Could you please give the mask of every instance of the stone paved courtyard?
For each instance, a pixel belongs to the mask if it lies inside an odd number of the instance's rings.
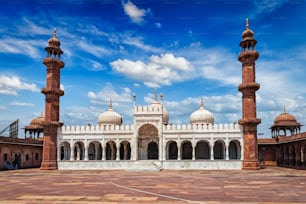
[[[38,169],[31,169],[0,172],[0,203],[100,203],[110,204],[121,203],[161,203],[165,204],[170,203],[209,203],[213,204],[222,203],[306,203],[306,171],[280,168],[269,168],[256,171],[165,171],[157,172],[115,171],[73,171],[69,170],[53,171],[42,171]]]

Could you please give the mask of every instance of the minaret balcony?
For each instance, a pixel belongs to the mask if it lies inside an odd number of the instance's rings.
[[[252,90],[256,91],[260,88],[260,84],[255,82],[250,82],[252,83],[244,83],[239,85],[238,90],[242,92],[245,90]]]
[[[43,88],[41,91],[41,93],[45,94],[46,95],[50,94],[53,95],[62,96],[64,95],[64,91],[60,89]]]

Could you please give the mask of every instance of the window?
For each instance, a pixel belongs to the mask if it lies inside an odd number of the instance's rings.
[[[26,155],[26,159],[28,162],[29,158],[29,155],[27,153]]]
[[[39,154],[37,153],[35,153],[35,160],[38,160],[39,158]]]
[[[8,160],[8,154],[4,154],[3,160],[6,161]]]

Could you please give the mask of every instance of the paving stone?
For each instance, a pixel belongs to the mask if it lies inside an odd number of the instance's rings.
[[[140,203],[144,204],[149,203],[174,204],[189,203],[195,204],[246,203],[252,204],[257,203],[267,204],[276,203],[306,203],[306,195],[305,191],[306,177],[306,171],[274,167],[256,171],[172,171],[150,172],[110,171],[100,170],[102,171],[76,171],[72,170],[46,171],[42,171],[38,169],[29,169],[0,172],[0,203],[18,203],[22,204],[27,203],[65,203],[76,204],[87,203],[91,204],[96,203],[102,204],[133,203]]]

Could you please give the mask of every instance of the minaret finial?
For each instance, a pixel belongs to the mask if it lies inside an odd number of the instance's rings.
[[[285,104],[283,109],[285,110],[282,112],[286,113],[286,107]]]
[[[57,38],[56,37],[56,28],[54,28],[53,37]]]
[[[155,87],[154,92],[154,101],[157,101],[157,91]]]
[[[203,98],[201,98],[200,107],[200,109],[204,109],[204,105]]]
[[[110,98],[109,110],[112,110],[112,99]]]
[[[246,20],[246,29],[249,29],[249,22],[247,17]]]

